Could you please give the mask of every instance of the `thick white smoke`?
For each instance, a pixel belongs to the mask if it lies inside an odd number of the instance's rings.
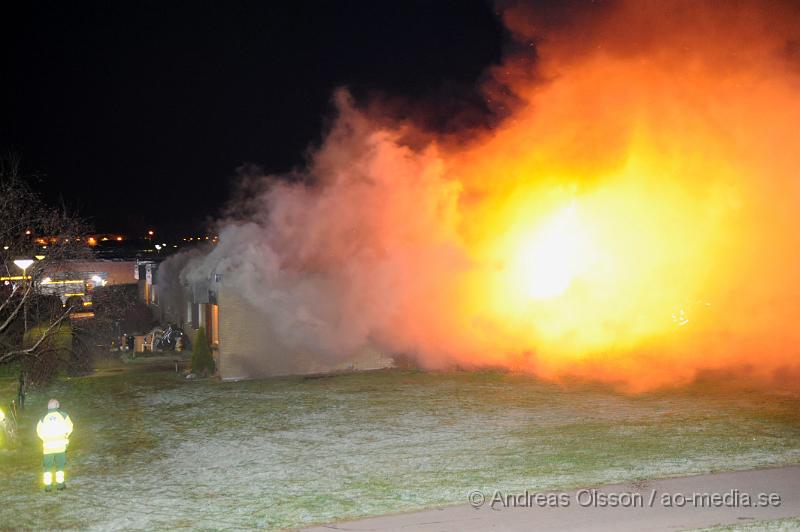
[[[519,44],[534,46],[537,57],[516,53],[490,72],[486,98],[507,105],[505,118],[488,130],[436,136],[352,103],[344,91],[334,97],[338,118],[304,169],[291,176],[255,176],[220,226],[220,241],[209,254],[191,259],[181,275],[200,284],[221,273],[223,291],[233,291],[258,309],[286,357],[298,352],[337,362],[365,348],[414,356],[426,367],[501,365],[551,378],[578,376],[641,389],[688,382],[704,371],[741,371],[767,378],[797,367],[799,305],[796,286],[800,244],[797,216],[800,143],[795,133],[800,117],[798,53],[800,10],[790,3],[732,2],[726,3],[680,1],[581,3],[551,10],[516,2],[501,5],[503,19]]]
[[[234,290],[263,312],[281,345],[291,351],[313,353],[330,360],[342,359],[366,347],[393,353],[415,353],[422,349],[435,357],[437,349],[429,334],[431,327],[444,326],[448,315],[448,279],[455,279],[469,264],[455,231],[460,184],[443,178],[443,164],[432,147],[420,154],[398,142],[402,132],[378,129],[354,108],[343,90],[335,98],[339,118],[319,149],[313,154],[306,172],[289,180],[271,176],[249,176],[264,185],[253,187],[260,191],[231,208],[248,213],[249,220],[230,218],[220,224],[219,242],[208,255],[194,258],[184,270],[184,279],[198,283],[220,273],[224,290]]]

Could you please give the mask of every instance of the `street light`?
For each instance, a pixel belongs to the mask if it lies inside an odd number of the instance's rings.
[[[35,262],[31,259],[18,259],[13,261],[15,265],[21,269],[23,273],[22,277],[24,282],[26,278],[26,272],[27,268],[31,266]],[[24,333],[27,333],[27,297],[24,302],[23,312],[24,322]]]
[[[25,276],[25,272],[29,266],[35,262],[31,259],[18,259],[13,261],[15,265],[21,269],[22,269],[23,273],[23,279]]]

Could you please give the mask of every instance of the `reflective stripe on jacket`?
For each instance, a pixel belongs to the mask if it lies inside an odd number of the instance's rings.
[[[44,454],[48,454],[65,452],[69,442],[68,438],[73,429],[73,424],[68,414],[57,410],[51,410],[37,423],[37,434],[43,442],[43,450]]]

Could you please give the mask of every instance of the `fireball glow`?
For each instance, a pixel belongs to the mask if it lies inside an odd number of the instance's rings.
[[[311,160],[303,183],[275,181],[246,205],[254,217],[224,227],[218,245],[207,261],[254,303],[264,309],[286,347],[334,357],[368,345],[388,353],[411,353],[426,367],[497,365],[550,378],[579,377],[621,384],[633,391],[686,382],[704,370],[739,370],[767,376],[797,366],[800,353],[800,222],[796,212],[800,203],[800,60],[797,9],[769,10],[756,1],[720,4],[676,1],[587,4],[593,15],[541,35],[535,8],[513,3],[502,11],[504,21],[519,42],[537,42],[537,63],[510,59],[492,72],[517,96],[508,117],[490,131],[438,137],[407,123],[393,123],[356,108],[345,93],[337,95],[339,118]],[[487,98],[503,98],[487,87]]]
[[[545,221],[536,231],[519,244],[510,275],[517,280],[523,292],[533,299],[551,299],[562,294],[568,289],[574,278],[586,264],[585,250],[587,245],[578,222],[575,205],[572,204]]]

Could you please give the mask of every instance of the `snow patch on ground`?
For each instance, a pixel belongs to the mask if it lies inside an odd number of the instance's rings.
[[[81,379],[61,383],[55,391],[77,423],[70,453],[69,490],[46,496],[37,489],[39,468],[32,423],[23,427],[29,446],[11,459],[3,456],[0,519],[4,526],[43,528],[148,529],[189,527],[218,529],[281,528],[466,502],[466,494],[473,489],[514,491],[556,489],[650,478],[796,463],[800,462],[800,401],[795,397],[688,390],[632,397],[589,386],[567,389],[528,378],[487,373],[428,373],[389,371],[311,379],[289,378],[242,382],[188,381],[164,373]],[[33,396],[30,409],[42,408],[47,398]]]

